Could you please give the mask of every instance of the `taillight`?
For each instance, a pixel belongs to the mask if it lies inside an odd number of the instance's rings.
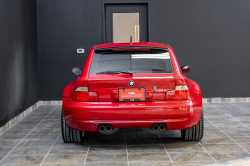
[[[184,100],[191,99],[192,97],[192,96],[188,87],[186,86],[188,85],[176,85],[175,90],[173,90],[167,91],[166,96],[166,100]]]
[[[78,89],[77,87],[73,93],[72,100],[76,101],[91,102],[96,102],[100,99],[98,99],[98,94],[95,92],[88,91],[88,87],[78,87]]]

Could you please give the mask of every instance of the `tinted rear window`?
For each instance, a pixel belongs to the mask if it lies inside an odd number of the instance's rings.
[[[95,53],[93,57],[92,63],[91,65],[90,74],[98,74],[99,72],[103,72],[111,70],[114,71],[128,71],[134,73],[173,73],[173,69],[168,51],[164,53],[142,53],[121,53],[103,54]]]

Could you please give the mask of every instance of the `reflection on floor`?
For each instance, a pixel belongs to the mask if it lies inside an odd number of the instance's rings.
[[[224,164],[239,161],[249,160],[250,156],[250,103],[206,103],[203,107],[205,115],[205,131],[204,138],[199,142],[184,142],[180,140],[180,131],[169,131],[159,134],[152,133],[145,129],[137,130],[121,130],[117,133],[113,135],[107,136],[96,133],[87,133],[84,143],[78,144],[67,144],[63,143],[60,133],[60,121],[61,105],[53,106],[40,106],[27,116],[0,135],[0,165],[71,165],[118,166],[145,166],[158,165],[156,166],[181,165],[195,166],[197,165]]]

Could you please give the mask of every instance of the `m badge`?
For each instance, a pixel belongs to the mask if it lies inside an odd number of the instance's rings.
[[[134,84],[135,84],[133,80],[130,80],[129,82],[129,86],[134,86]]]

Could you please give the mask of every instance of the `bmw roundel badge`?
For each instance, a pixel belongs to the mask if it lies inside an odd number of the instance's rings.
[[[129,82],[129,86],[134,86],[134,84],[135,84],[133,80],[130,80]]]

